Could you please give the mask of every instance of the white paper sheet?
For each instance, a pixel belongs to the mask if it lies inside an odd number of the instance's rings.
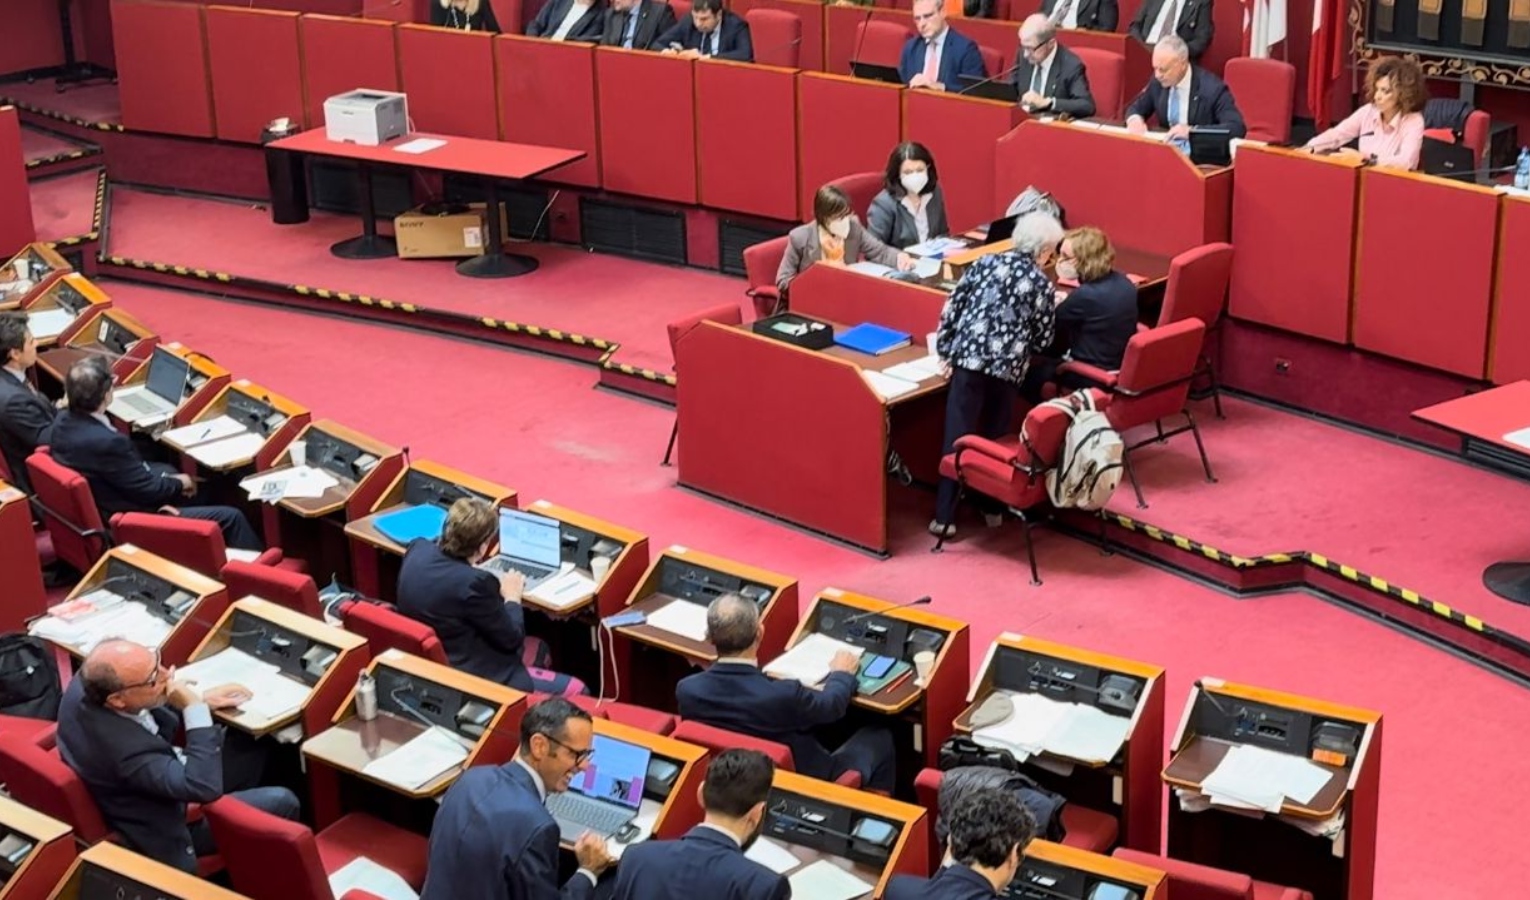
[[[42,340],[55,338],[65,330],[76,318],[75,314],[61,307],[32,311],[28,315],[28,327],[35,339]]]
[[[912,256],[919,257],[936,257],[949,252],[964,250],[966,246],[966,242],[957,237],[945,236],[931,239],[906,248],[905,252]]]
[[[307,699],[311,690],[309,686],[282,674],[278,668],[236,648],[228,648],[210,657],[183,667],[176,673],[179,680],[195,681],[200,691],[234,682],[249,689],[252,697],[238,708],[237,717],[253,722],[267,722],[283,718],[298,710]]]
[[[363,856],[354,859],[330,876],[329,883],[335,899],[343,898],[348,891],[355,889],[363,890],[385,900],[417,900],[418,895],[398,874]]]
[[[896,269],[881,264],[868,261],[861,261],[845,267],[850,271],[856,272],[877,277],[884,277],[896,273]]]
[[[368,763],[362,771],[370,777],[410,791],[415,790],[465,761],[469,750],[441,729],[432,727],[386,755]]]
[[[168,430],[161,437],[164,441],[180,447],[189,448],[218,441],[236,435],[248,433],[244,425],[228,416],[219,416],[215,418]]]
[[[1130,726],[1130,719],[1120,716],[1113,716],[1095,707],[1055,701],[1037,694],[1009,692],[1015,711],[1006,721],[976,731],[972,736],[978,743],[1009,750],[1022,761],[1032,755],[1045,751],[1054,755],[1084,762],[1107,762],[1115,757],[1125,739]]]
[[[648,625],[701,642],[707,642],[706,607],[700,604],[682,600],[674,600],[646,616]]]
[[[252,459],[264,445],[267,439],[258,433],[246,432],[234,436],[200,445],[187,451],[189,455],[203,465],[213,469]]]
[[[921,382],[941,375],[941,362],[938,356],[931,354],[924,357],[902,363],[882,370],[884,375],[912,382]]]
[[[418,138],[396,146],[394,151],[409,154],[422,154],[446,145],[446,140],[426,138]]]
[[[779,874],[784,874],[800,866],[802,861],[779,843],[770,839],[762,837],[754,842],[745,854],[747,858],[764,866]]]
[[[797,871],[789,879],[793,897],[811,898],[811,900],[853,900],[867,894],[873,889],[873,885],[825,860],[820,860]]]
[[[875,370],[863,369],[860,373],[869,386],[884,400],[890,400],[911,392],[920,386],[916,383]]]
[[[1530,448],[1530,428],[1525,428],[1507,433],[1503,437],[1504,441],[1521,447]]]
[[[338,484],[337,479],[325,472],[308,466],[287,468],[250,477],[240,482],[240,487],[248,492],[249,499],[275,503],[285,498],[312,499],[322,496],[325,490]]]
[[[937,257],[919,258],[915,263],[912,273],[916,278],[927,279],[939,275],[943,267],[941,259]]]
[[[1300,804],[1310,803],[1317,793],[1331,779],[1328,771],[1300,757],[1246,745],[1231,747],[1215,770],[1202,780],[1201,789],[1215,802],[1221,802],[1225,805],[1243,805],[1278,813],[1286,796]]]
[[[590,596],[595,592],[595,582],[578,570],[568,569],[542,583],[535,588],[526,592],[526,596],[544,605],[557,609],[565,609]]]
[[[773,677],[797,680],[806,685],[816,685],[827,678],[833,658],[841,650],[850,651],[858,660],[864,651],[845,642],[815,632],[809,635],[764,667],[763,672]]]
[[[87,654],[101,641],[108,638],[120,638],[149,647],[158,647],[173,628],[169,623],[151,614],[140,602],[125,602],[68,623],[49,615],[35,620],[29,625],[29,632],[39,637],[76,648],[79,652]]]
[[[1071,703],[1072,709],[1052,734],[1048,735],[1045,749],[1050,753],[1085,762],[1108,762],[1116,756],[1126,738],[1131,719],[1109,714],[1095,707]]]

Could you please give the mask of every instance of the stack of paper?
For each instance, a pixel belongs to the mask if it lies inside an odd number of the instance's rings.
[[[334,477],[323,471],[306,466],[283,469],[250,477],[240,482],[240,487],[248,491],[248,499],[274,503],[284,499],[315,499],[322,496],[325,490],[339,483]]]
[[[847,651],[853,654],[858,661],[864,650],[844,642],[816,632],[808,635],[801,641],[764,667],[765,674],[782,679],[794,679],[806,685],[817,685],[828,677],[832,660],[839,651]]]
[[[185,448],[190,448],[248,432],[245,426],[228,416],[224,415],[166,431],[161,437],[170,444]]]
[[[942,373],[942,364],[940,358],[932,353],[924,357],[895,365],[883,370],[881,374],[911,382],[921,382],[932,378],[939,377]]]
[[[944,236],[933,238],[906,248],[905,252],[912,256],[921,257],[939,257],[946,253],[963,250],[966,248],[966,242],[956,237]]]
[[[1259,809],[1278,814],[1286,797],[1300,804],[1308,804],[1330,779],[1329,771],[1301,757],[1246,745],[1238,745],[1230,748],[1218,766],[1202,780],[1201,789],[1213,803],[1238,808]]]
[[[236,648],[228,648],[214,655],[182,667],[177,671],[177,679],[193,683],[200,691],[229,684],[238,684],[250,690],[251,698],[239,707],[238,715],[258,721],[270,721],[280,719],[298,710],[309,696],[310,689],[307,685],[283,675],[278,667]]]
[[[853,900],[868,894],[873,890],[873,885],[826,860],[820,860],[799,870],[788,878],[793,897],[811,898],[815,900]]]
[[[149,647],[158,647],[173,628],[171,624],[149,612],[143,604],[134,602],[122,602],[118,597],[118,602],[101,610],[68,620],[50,615],[35,620],[28,626],[30,634],[71,647],[87,655],[103,639],[120,638]]]
[[[706,606],[683,600],[673,600],[666,605],[647,615],[647,624],[654,627],[700,642],[707,642]]]
[[[251,460],[264,445],[266,440],[261,434],[250,432],[199,445],[187,451],[190,456],[208,468],[220,468]]]
[[[877,277],[885,277],[889,275],[896,274],[897,270],[887,266],[866,260],[846,266],[847,270]]]
[[[884,372],[866,369],[862,369],[861,373],[868,385],[884,400],[891,400],[916,390],[919,386],[916,382],[893,376]]]
[[[45,340],[58,337],[76,318],[75,314],[65,308],[60,307],[33,311],[28,314],[28,328],[36,340]]]
[[[424,729],[419,735],[385,755],[373,760],[362,769],[363,773],[377,780],[411,791],[415,790],[465,762],[469,751],[461,742],[439,727]]]
[[[595,581],[576,569],[570,568],[546,580],[533,589],[525,593],[527,597],[553,609],[565,609],[594,594],[596,589]]]
[[[1116,757],[1131,725],[1128,718],[1109,714],[1093,706],[1055,701],[1034,693],[1009,693],[1015,710],[1004,722],[975,731],[973,737],[979,744],[1009,750],[1022,763],[1032,755],[1045,751],[1054,755],[1084,762],[1107,762]]]
[[[802,861],[787,849],[772,839],[762,838],[755,840],[745,854],[747,858],[764,866],[779,874],[785,874],[801,865]]]
[[[364,856],[359,856],[330,876],[329,881],[334,898],[343,898],[349,891],[360,890],[383,900],[417,900],[418,895],[401,876]]]

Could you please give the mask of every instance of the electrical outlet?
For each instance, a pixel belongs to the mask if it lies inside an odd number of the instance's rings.
[[[1279,374],[1284,375],[1289,374],[1291,369],[1291,364],[1289,360],[1276,358],[1274,362],[1275,371]]]

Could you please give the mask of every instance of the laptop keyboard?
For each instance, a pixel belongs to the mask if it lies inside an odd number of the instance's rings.
[[[146,415],[160,412],[164,409],[164,405],[155,402],[142,395],[135,394],[119,399],[120,402],[135,412]]]
[[[591,831],[603,837],[611,836],[635,817],[635,813],[627,808],[594,800],[571,791],[562,793],[550,794],[547,798],[546,806],[559,825],[561,838],[571,844],[586,831]]]
[[[503,574],[512,570],[520,572],[530,582],[544,580],[558,570],[545,567],[515,562],[505,557],[495,557],[484,563],[484,568],[497,574]]]

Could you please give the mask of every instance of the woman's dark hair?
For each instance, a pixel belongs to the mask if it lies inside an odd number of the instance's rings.
[[[895,147],[890,156],[885,174],[884,187],[892,197],[902,199],[907,193],[901,183],[901,167],[905,161],[918,161],[924,163],[927,169],[928,179],[921,195],[927,195],[933,192],[938,182],[938,175],[935,162],[931,153],[925,146],[917,142],[904,142]]]
[[[829,222],[848,214],[852,212],[851,202],[842,189],[833,185],[824,185],[817,190],[814,202],[814,218],[819,225],[826,227]]]

